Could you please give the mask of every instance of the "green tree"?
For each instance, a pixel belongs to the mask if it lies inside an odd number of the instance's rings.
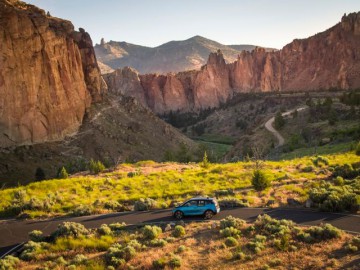
[[[292,116],[293,118],[297,118],[298,114],[298,110],[297,109],[292,112]]]
[[[202,167],[204,168],[208,168],[209,166],[209,161],[207,156],[207,152],[205,150],[202,163]]]
[[[62,167],[59,173],[59,178],[61,179],[65,179],[69,177],[69,175],[65,167]]]
[[[261,191],[271,186],[271,180],[267,177],[263,171],[257,169],[255,170],[254,170],[251,182],[256,191]]]
[[[46,178],[44,170],[40,167],[38,167],[35,172],[35,179],[38,181],[44,180]]]
[[[89,169],[91,173],[97,174],[105,170],[105,168],[104,164],[100,161],[96,161],[92,159],[91,158],[89,165]]]
[[[281,129],[285,124],[285,120],[282,115],[281,112],[278,112],[275,117],[274,124],[275,128],[277,129]]]

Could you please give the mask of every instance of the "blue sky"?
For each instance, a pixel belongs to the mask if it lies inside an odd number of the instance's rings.
[[[172,40],[183,40],[196,35],[200,35],[224,44],[252,44],[267,47],[281,48],[296,38],[305,38],[325,30],[339,22],[344,13],[356,12],[360,11],[360,0],[233,0],[97,0],[24,0],[29,3],[34,4],[48,11],[54,16],[71,20],[76,28],[82,27],[90,33],[94,43],[99,43],[102,36],[106,40],[123,41],[153,47]]]

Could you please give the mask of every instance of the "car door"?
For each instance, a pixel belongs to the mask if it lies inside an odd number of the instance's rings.
[[[206,206],[206,204],[204,200],[198,200],[196,211],[196,215],[202,215],[206,210],[205,204]]]
[[[196,200],[192,200],[188,202],[183,206],[184,211],[183,211],[185,215],[196,215],[197,209],[197,202]]]

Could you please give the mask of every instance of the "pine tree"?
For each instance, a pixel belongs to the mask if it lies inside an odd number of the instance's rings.
[[[274,125],[276,129],[280,129],[285,125],[285,121],[281,113],[282,112],[278,112],[275,117]]]
[[[68,173],[65,167],[62,167],[59,174],[59,178],[61,179],[65,179],[69,177]]]
[[[208,168],[209,166],[209,161],[207,156],[207,152],[205,150],[202,163],[202,167],[204,168]]]

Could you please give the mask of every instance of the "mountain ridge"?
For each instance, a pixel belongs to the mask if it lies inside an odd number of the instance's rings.
[[[252,92],[285,91],[304,91],[335,88],[342,89],[352,89],[360,87],[360,12],[344,15],[338,24],[322,32],[305,39],[296,39],[277,51],[267,51],[263,48],[257,47],[251,51],[243,51],[238,55],[237,60],[231,63],[227,63],[224,54],[220,50],[210,53],[207,63],[197,70],[186,71],[164,75],[154,74],[139,75],[134,69],[118,70],[113,73],[104,76],[111,92],[120,92],[125,95],[140,97],[140,102],[158,114],[180,111],[180,112],[197,111],[212,107],[216,107],[230,99],[237,93]]]
[[[177,72],[189,70],[198,69],[205,64],[208,56],[212,52],[221,49],[224,55],[225,60],[229,63],[234,62],[242,50],[253,50],[258,46],[252,45],[225,45],[213,40],[208,39],[199,35],[184,40],[173,40],[155,47],[150,47],[124,42],[109,41],[107,43],[102,39],[101,43],[94,46],[95,52],[103,74],[111,72],[115,69],[128,66],[137,69],[141,74],[152,73],[156,73],[165,74],[169,72]],[[275,49],[267,48],[269,51]]]

